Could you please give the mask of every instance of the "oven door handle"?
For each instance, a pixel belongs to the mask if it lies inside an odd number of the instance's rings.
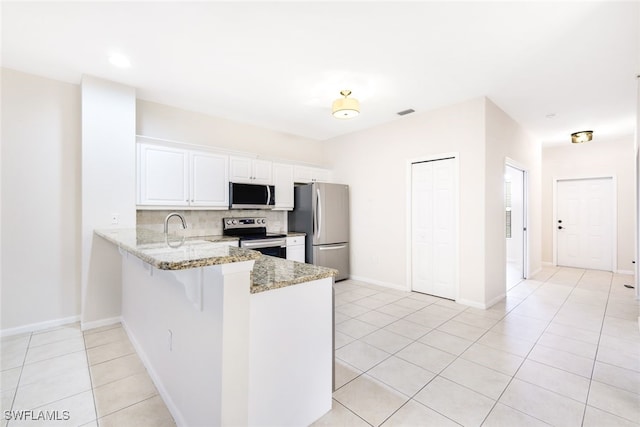
[[[286,246],[286,240],[282,239],[283,240],[271,240],[267,242],[263,241],[257,242],[242,242],[242,246],[240,247],[247,248],[255,247],[259,248],[274,247],[279,247]]]

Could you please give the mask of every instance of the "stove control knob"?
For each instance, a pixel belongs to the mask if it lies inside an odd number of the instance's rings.
[[[237,220],[235,219],[234,219],[230,222],[234,225],[238,224],[237,223]]]

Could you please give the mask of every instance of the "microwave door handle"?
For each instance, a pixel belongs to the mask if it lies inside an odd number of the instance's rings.
[[[317,202],[316,207],[317,215],[317,219],[316,224],[317,228],[316,239],[320,239],[319,238],[321,232],[322,216],[322,204],[320,190],[316,188]]]
[[[267,201],[266,205],[268,206],[270,205],[271,197],[271,193],[270,186],[268,185],[266,185],[267,195]]]

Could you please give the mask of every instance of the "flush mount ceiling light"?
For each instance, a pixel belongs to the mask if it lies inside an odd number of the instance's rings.
[[[341,119],[347,119],[355,117],[359,114],[360,110],[359,101],[353,98],[346,98],[351,94],[351,90],[343,90],[339,93],[345,98],[339,98],[334,101],[332,107],[332,113],[334,117]]]
[[[571,134],[571,139],[572,143],[582,143],[587,142],[592,140],[593,136],[593,131],[579,131],[581,132],[576,132]]]
[[[109,60],[110,64],[116,67],[121,68],[127,68],[131,66],[129,59],[125,56],[119,53],[114,53],[109,56]]]

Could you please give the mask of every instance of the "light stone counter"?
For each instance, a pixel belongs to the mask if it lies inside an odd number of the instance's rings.
[[[255,263],[252,275],[251,293],[257,293],[261,292],[329,277],[335,277],[337,270],[332,269],[264,255],[255,261]]]
[[[229,246],[229,242],[237,241],[237,238],[230,238],[222,236],[212,236],[184,238],[170,235],[166,239],[164,234],[142,228],[133,229],[113,229],[95,230],[96,234],[113,243],[123,250],[130,253],[156,268],[163,270],[180,270],[253,260],[260,258],[261,254],[255,251]]]
[[[181,270],[253,260],[255,261],[250,288],[252,294],[329,277],[335,277],[337,270],[263,255],[255,251],[229,246],[229,242],[237,242],[237,238],[222,236],[208,236],[184,238],[172,235],[165,239],[165,234],[142,228],[134,229],[113,229],[95,230],[96,234],[113,243],[123,250],[139,258],[150,265],[161,270]]]

